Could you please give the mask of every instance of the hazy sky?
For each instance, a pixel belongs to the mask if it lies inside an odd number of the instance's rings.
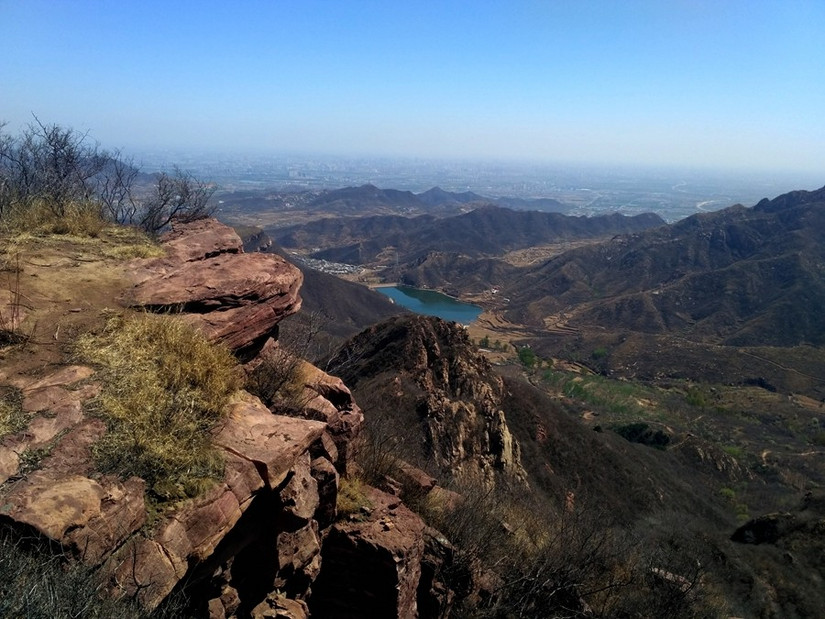
[[[42,120],[89,131],[104,147],[197,149],[531,159],[551,161],[632,162],[825,172],[825,1],[695,0],[520,1],[355,0],[238,2],[121,0],[0,0],[0,116],[13,132],[37,114]]]

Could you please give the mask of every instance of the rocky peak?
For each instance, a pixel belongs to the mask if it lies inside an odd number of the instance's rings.
[[[330,362],[330,369],[344,379],[364,406],[369,421],[371,415],[393,417],[399,425],[413,424],[421,429],[421,449],[412,458],[444,472],[474,475],[490,480],[498,473],[520,480],[527,478],[521,463],[519,444],[510,433],[502,406],[504,388],[502,380],[493,373],[489,363],[472,345],[466,332],[460,325],[432,317],[410,316],[391,319],[368,329],[349,341]]]

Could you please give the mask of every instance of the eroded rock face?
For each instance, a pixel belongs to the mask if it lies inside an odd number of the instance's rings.
[[[96,472],[90,448],[107,432],[101,419],[87,418],[82,406],[99,391],[95,384],[79,382],[94,377],[91,369],[72,365],[40,378],[21,377],[11,380],[21,392],[22,408],[31,415],[27,428],[2,440],[0,455],[4,476],[15,482],[0,486],[0,517],[27,535],[41,536],[90,566],[99,566],[112,595],[134,597],[148,610],[157,606],[183,581],[204,587],[201,598],[212,616],[230,616],[240,608],[248,612],[276,588],[299,600],[304,597],[321,569],[320,520],[327,526],[335,519],[338,473],[326,455],[338,455],[325,421],[275,415],[250,393],[238,392],[230,404],[227,419],[215,433],[214,443],[223,451],[226,463],[224,479],[198,498],[183,502],[146,529],[145,483],[139,477],[123,480]],[[292,613],[303,607],[303,602],[283,602]],[[259,580],[248,586],[251,573]],[[36,463],[29,454],[41,454]]]
[[[352,472],[359,438],[363,429],[364,415],[356,403],[350,390],[341,379],[330,375],[309,363],[280,348],[275,340],[269,340],[264,345],[259,355],[243,367],[249,376],[261,370],[266,371],[267,365],[278,367],[290,366],[289,376],[283,389],[291,393],[288,403],[284,403],[277,394],[272,394],[272,400],[267,402],[273,412],[294,415],[323,422],[327,425],[326,435],[322,439],[320,454],[332,462],[343,476]]]
[[[124,298],[128,305],[146,308],[153,311],[180,311],[212,339],[222,342],[242,356],[252,357],[273,331],[279,321],[301,309],[299,291],[303,278],[298,269],[276,254],[244,253],[241,240],[232,229],[211,218],[178,225],[162,240],[168,254],[162,258],[134,261],[129,273],[134,285]]]
[[[334,524],[327,533],[322,550],[323,558],[320,574],[314,585],[310,606],[313,616],[342,618],[385,617],[418,618],[417,595],[425,546],[424,539],[425,525],[421,519],[407,508],[398,498],[371,487],[367,495],[370,513],[362,519],[351,520]]]
[[[187,502],[160,521],[151,537],[137,536],[110,564],[113,588],[138,598],[145,607],[154,608],[170,593],[181,579],[198,580],[204,565],[224,564],[238,555],[238,545],[249,547],[257,537],[259,529],[246,522],[238,529],[239,521],[255,502],[259,502],[258,512],[264,511],[273,531],[273,521],[291,516],[301,526],[308,526],[319,502],[316,484],[309,471],[309,450],[324,432],[324,423],[273,415],[256,399],[248,395],[237,398],[231,407],[229,417],[215,438],[215,444],[227,454],[225,480],[203,496]],[[283,494],[288,500],[275,501],[272,493]],[[151,582],[142,581],[140,575],[153,573]],[[232,544],[226,544],[231,534],[236,538]],[[276,586],[272,579],[270,590]],[[293,528],[281,527],[288,532]]]
[[[434,317],[406,316],[382,322],[354,337],[330,362],[331,371],[340,375],[353,390],[358,400],[370,416],[380,417],[405,427],[407,434],[410,427],[420,427],[422,450],[404,455],[416,460],[429,462],[453,476],[467,476],[491,481],[500,473],[514,480],[526,481],[526,473],[522,467],[520,446],[509,430],[502,407],[504,392],[503,382],[492,370],[489,363],[472,345],[465,330],[458,325]]]
[[[199,617],[309,617],[307,601],[326,561],[322,551],[328,530],[352,540],[359,560],[382,579],[364,589],[385,596],[378,602],[395,616],[415,617],[424,545],[423,523],[396,498],[378,491],[370,499],[376,508],[369,523],[336,523],[339,477],[354,469],[355,446],[363,425],[363,414],[343,382],[300,360],[297,403],[289,416],[276,414],[250,393],[238,392],[230,403],[227,418],[212,436],[225,461],[224,477],[201,495],[168,507],[148,525],[144,481],[138,478],[122,479],[99,472],[92,456],[93,444],[107,433],[104,421],[86,415],[85,407],[99,392],[92,368],[66,365],[42,377],[0,375],[3,388],[19,390],[20,407],[27,418],[26,428],[0,441],[0,520],[25,533],[54,543],[45,545],[96,568],[111,595],[136,599],[145,609],[154,609],[184,584]],[[167,252],[163,259],[134,261],[130,266],[131,288],[125,297],[130,305],[154,310],[177,309],[211,337],[230,346],[244,362],[275,334],[277,322],[300,307],[301,272],[275,255],[244,254],[235,231],[214,221],[204,220],[177,226],[164,240]],[[346,566],[350,575],[363,573],[360,563]],[[368,604],[352,616],[370,616]],[[427,589],[439,590],[428,576]]]
[[[106,432],[102,420],[85,417],[82,406],[99,391],[94,382],[77,387],[80,382],[93,377],[93,369],[83,366],[67,366],[40,378],[21,376],[11,379],[12,384],[22,391],[22,409],[32,415],[25,429],[4,439],[0,445],[0,482],[15,481],[0,489],[0,514],[16,526],[56,542],[71,554],[93,566],[106,559],[114,550],[145,523],[144,482],[137,478],[120,480],[112,476],[95,474],[91,458],[91,445]]]

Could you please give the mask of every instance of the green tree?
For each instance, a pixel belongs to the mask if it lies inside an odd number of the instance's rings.
[[[537,356],[533,350],[529,346],[525,346],[519,349],[518,354],[519,361],[527,368],[531,368],[535,367],[539,360]]]

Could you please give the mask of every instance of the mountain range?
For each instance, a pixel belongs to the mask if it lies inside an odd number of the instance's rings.
[[[675,224],[618,238],[599,244],[569,251],[503,285],[510,302],[505,314],[514,322],[539,325],[564,313],[564,323],[577,328],[600,327],[652,333],[667,333],[728,345],[758,345],[789,346],[803,344],[822,345],[825,341],[825,280],[825,191],[799,192],[747,208],[738,205],[718,212],[695,215]]]
[[[457,216],[438,218],[426,215],[412,218],[396,216],[379,216],[325,219],[300,225],[269,231],[274,240],[286,248],[303,247],[323,247],[313,253],[313,257],[352,264],[364,264],[377,261],[381,255],[390,252],[390,262],[409,262],[418,260],[430,252],[453,252],[473,257],[502,254],[513,250],[576,239],[589,239],[637,231],[665,224],[656,214],[645,214],[629,217],[614,213],[596,217],[581,217],[534,211],[520,211],[488,205]]]

